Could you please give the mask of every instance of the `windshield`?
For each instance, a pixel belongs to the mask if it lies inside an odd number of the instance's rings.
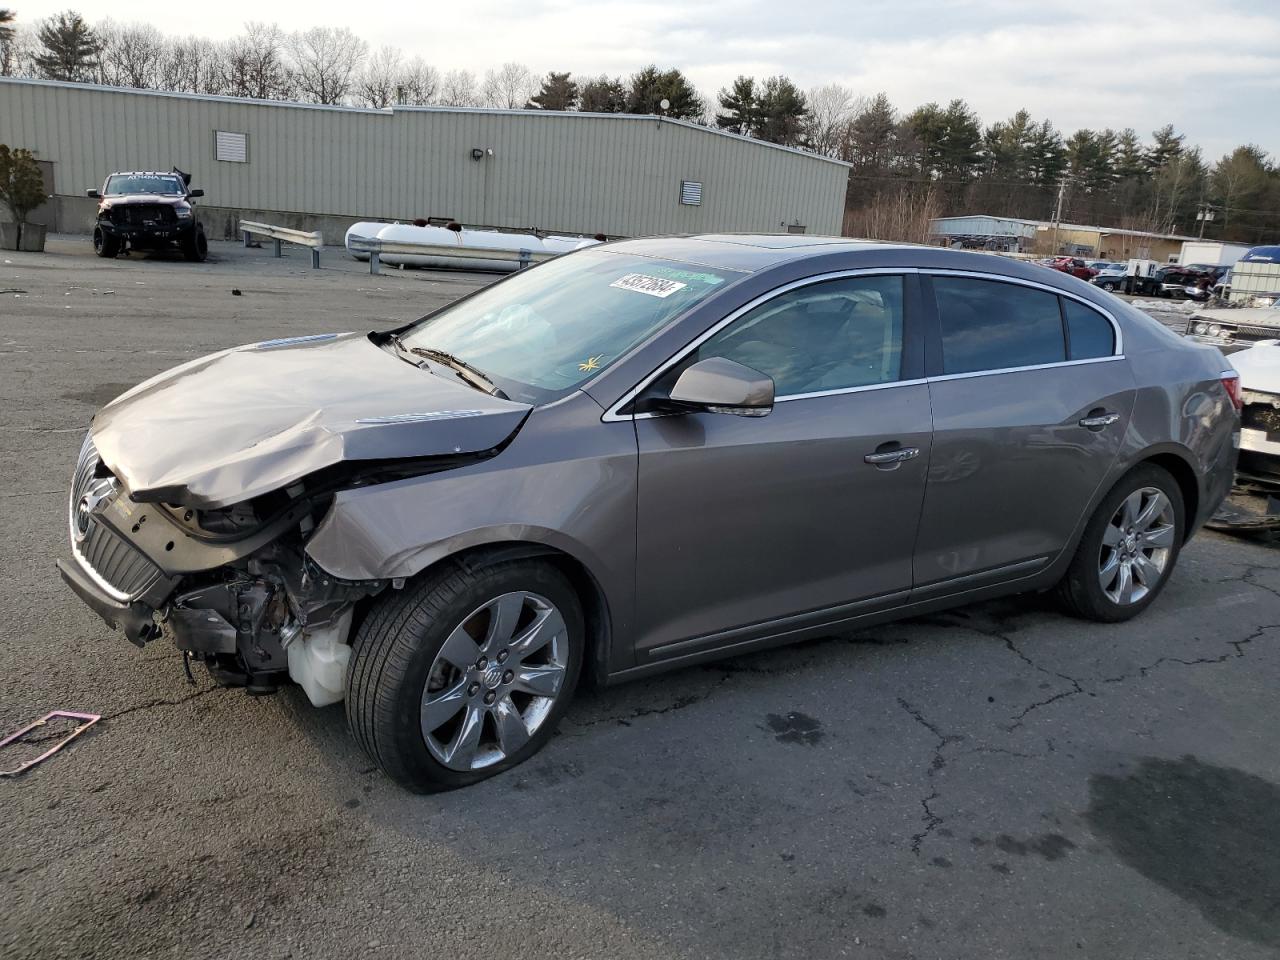
[[[108,178],[105,190],[106,196],[136,194],[155,194],[177,196],[186,196],[186,187],[178,176],[146,175],[113,175]]]
[[[401,336],[404,346],[448,353],[477,369],[515,400],[543,404],[564,395],[615,362],[623,354],[689,308],[742,275],[735,272],[620,253],[588,250],[566,255],[516,275],[419,322]]]

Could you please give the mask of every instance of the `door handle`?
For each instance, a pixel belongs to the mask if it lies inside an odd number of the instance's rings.
[[[919,448],[906,447],[864,455],[864,461],[869,464],[880,466],[903,462],[916,458],[919,454]]]
[[[1079,420],[1079,425],[1086,428],[1094,430],[1099,430],[1116,422],[1120,419],[1120,415],[1116,413],[1107,413],[1103,414],[1085,417]]]

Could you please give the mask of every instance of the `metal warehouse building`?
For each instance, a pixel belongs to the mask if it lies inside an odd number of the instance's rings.
[[[95,206],[83,194],[115,170],[187,170],[205,193],[200,212],[210,234],[233,236],[238,216],[324,231],[328,241],[340,241],[344,227],[354,220],[443,217],[474,225],[624,236],[711,231],[840,233],[848,166],[837,161],[668,118],[617,114],[423,107],[376,110],[164,93],[45,81],[0,79],[0,142],[31,149],[42,162],[54,202],[32,219],[63,231],[89,231]]]

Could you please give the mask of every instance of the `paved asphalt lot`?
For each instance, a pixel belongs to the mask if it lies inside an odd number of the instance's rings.
[[[1067,620],[1038,598],[1013,599],[583,694],[550,747],[517,771],[459,793],[413,797],[383,779],[347,736],[341,707],[314,711],[296,689],[265,699],[184,681],[178,654],[156,643],[142,653],[108,630],[57,581],[52,560],[66,553],[65,484],[93,409],[150,373],[228,345],[283,335],[381,327],[413,317],[488,278],[409,272],[370,277],[349,260],[312,273],[300,252],[284,260],[218,243],[206,265],[138,258],[96,261],[84,238],[54,238],[46,255],[0,254],[0,726],[6,732],[55,707],[103,713],[103,723],[46,764],[0,785],[0,957],[96,957],[636,957],[1097,958],[1274,957],[1280,949],[1280,697],[1280,552],[1206,532],[1189,545],[1164,597],[1139,621],[1110,628]]]

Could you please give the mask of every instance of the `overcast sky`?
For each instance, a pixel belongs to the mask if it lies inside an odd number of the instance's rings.
[[[962,96],[989,123],[1024,107],[1068,133],[1079,127],[1135,127],[1143,137],[1167,121],[1203,147],[1210,162],[1239,143],[1252,142],[1280,156],[1280,1],[1182,0],[1103,2],[1031,2],[1027,0],[845,0],[696,0],[641,3],[612,0],[466,0],[460,3],[401,4],[323,0],[220,0],[216,3],[141,4],[106,0],[3,0],[27,23],[71,6],[89,19],[148,20],[165,32],[226,38],[249,20],[273,20],[289,31],[317,25],[347,26],[374,46],[394,45],[443,69],[466,68],[478,73],[513,59],[541,74],[552,69],[625,75],[650,62],[683,69],[704,94],[713,94],[740,73],[761,76],[784,73],[806,88],[834,80],[864,95],[884,90],[900,109]]]

